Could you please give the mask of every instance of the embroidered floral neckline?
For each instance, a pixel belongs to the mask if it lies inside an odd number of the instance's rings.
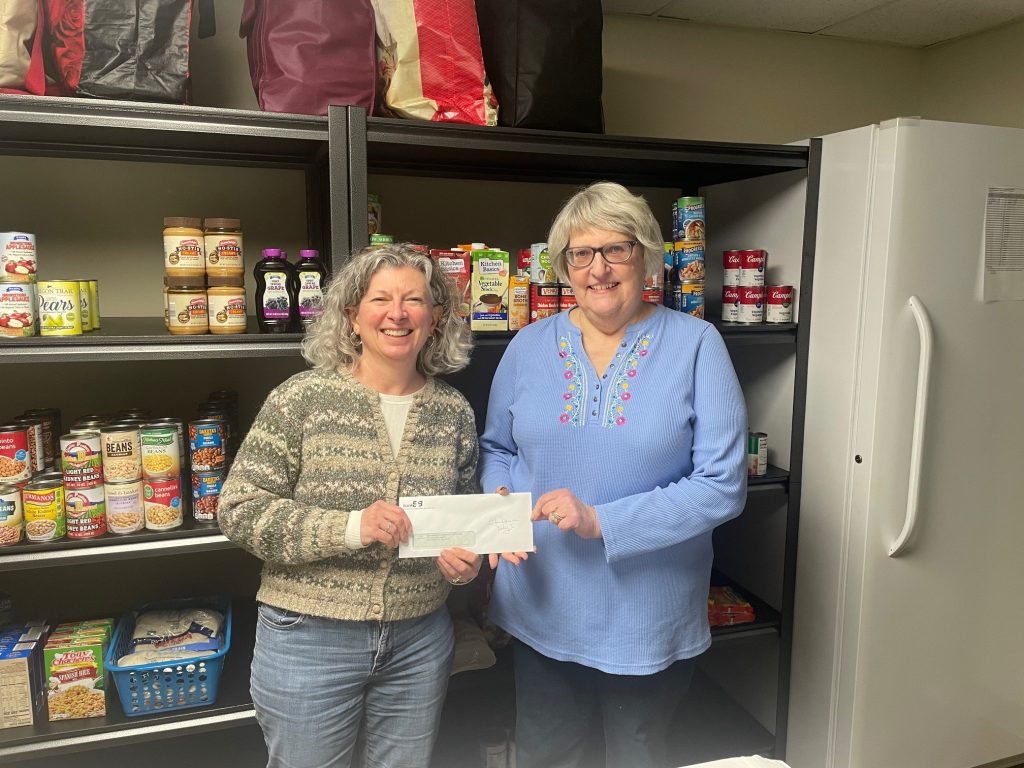
[[[599,425],[609,428],[626,426],[627,422],[627,407],[633,397],[632,388],[639,374],[641,360],[648,355],[653,338],[652,334],[644,333],[637,337],[626,353],[610,364],[611,384],[604,394],[604,404]],[[583,427],[586,421],[584,397],[588,391],[587,380],[587,369],[574,349],[570,335],[563,334],[559,336],[558,355],[563,367],[565,390],[562,395],[562,406],[559,418],[560,423]]]

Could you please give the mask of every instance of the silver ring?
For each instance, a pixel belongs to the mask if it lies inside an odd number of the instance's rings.
[[[393,528],[392,524],[389,520],[388,522],[388,526],[386,530],[386,532],[390,534],[391,533]]]
[[[462,581],[460,576],[457,575],[449,581],[455,585],[461,584],[461,580]]]
[[[549,514],[549,520],[557,526],[564,517],[557,512]]]

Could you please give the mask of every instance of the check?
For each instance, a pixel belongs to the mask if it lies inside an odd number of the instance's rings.
[[[399,558],[438,556],[444,548],[460,547],[478,554],[525,551],[533,551],[533,526],[530,519],[532,506],[531,493],[513,493],[506,496],[492,494],[399,497],[399,504],[406,512],[412,524],[412,533],[408,542],[399,545]]]

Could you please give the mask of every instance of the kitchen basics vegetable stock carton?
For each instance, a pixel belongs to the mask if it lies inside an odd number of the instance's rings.
[[[471,301],[471,331],[508,331],[509,309],[509,283],[510,267],[509,252],[495,249],[472,250]]]

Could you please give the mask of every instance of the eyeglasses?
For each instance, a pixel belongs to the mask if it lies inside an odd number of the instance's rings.
[[[627,262],[631,258],[634,246],[639,242],[635,240],[609,243],[602,247],[583,247],[567,248],[563,251],[569,267],[578,268],[589,266],[599,252],[608,264],[619,264]]]

